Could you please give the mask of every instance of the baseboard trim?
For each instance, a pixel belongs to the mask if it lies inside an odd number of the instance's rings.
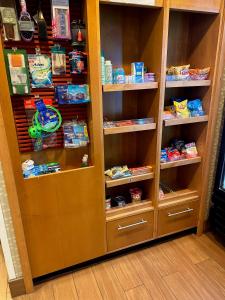
[[[12,298],[26,294],[25,284],[24,283],[24,279],[22,278],[17,278],[19,279],[11,280],[8,282],[10,291],[11,293]]]

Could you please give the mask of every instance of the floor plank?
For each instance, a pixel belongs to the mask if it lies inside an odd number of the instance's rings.
[[[190,288],[198,295],[199,299],[223,299],[223,294],[216,288],[214,286],[213,282],[194,264],[190,260],[186,255],[187,249],[184,251],[180,249],[177,245],[175,241],[169,242],[162,245],[162,249],[168,257],[172,262],[177,270],[185,279],[189,284]]]
[[[129,290],[125,292],[126,296],[128,300],[149,300],[153,299],[150,295],[145,287],[145,286],[141,285],[143,286],[139,286],[135,288]]]
[[[93,267],[93,271],[99,288],[102,296],[104,300],[114,300],[119,299],[121,300],[126,298],[125,294],[115,274],[112,266],[110,262],[105,262],[107,263],[102,263]]]
[[[129,255],[127,256],[123,256],[117,259],[112,260],[111,263],[115,273],[124,291],[126,291],[134,288],[143,284],[138,274],[134,268],[131,262],[132,258],[133,257]]]
[[[164,277],[163,279],[171,290],[175,295],[177,299],[188,300],[197,300],[201,299],[191,288],[189,284],[182,275],[178,272],[177,272]]]
[[[102,298],[101,294],[94,275],[91,268],[87,268],[87,269],[82,270],[73,274],[74,281],[79,299],[86,300],[90,299],[97,300],[101,300]]]
[[[198,264],[198,267],[205,273],[207,277],[210,277],[210,281],[211,279],[214,283],[215,287],[217,286],[222,292],[224,296],[224,300],[225,298],[225,269],[224,269],[216,262],[211,259],[208,259]]]
[[[3,257],[2,249],[0,245],[0,276],[0,299],[7,299],[8,295],[7,288],[8,290],[8,284],[7,273]]]
[[[220,265],[224,268],[225,268],[225,257],[224,252],[225,254],[225,248],[221,245],[218,244],[207,235],[203,235],[199,237],[196,236],[194,237],[197,244],[207,253],[210,258],[214,260]]]
[[[63,277],[47,282],[36,287],[34,293],[16,298],[14,300],[96,300],[134,300],[143,300],[147,299],[152,300],[184,300],[188,299],[209,300],[221,300],[225,299],[225,248],[217,243],[211,235],[202,235],[200,238],[194,235],[190,235],[175,240],[140,250],[130,254],[113,259]],[[7,282],[7,275],[1,250],[0,248],[0,300],[12,300]]]
[[[131,255],[133,256],[131,261],[132,261],[133,266],[136,270],[138,272],[139,276],[153,299],[161,300],[162,299],[169,299],[174,300],[175,298],[173,294],[161,279],[160,275],[157,271],[152,265],[150,261],[146,258],[144,254],[140,251],[135,254]]]
[[[78,297],[76,289],[74,283],[72,274],[67,276],[64,276],[53,281],[52,280],[52,285],[54,297],[55,300],[78,300]]]
[[[54,294],[52,286],[52,282],[48,282],[41,285],[36,286],[34,291],[33,293],[26,296],[28,300],[55,300]]]
[[[210,258],[209,257],[206,251],[199,246],[193,236],[193,235],[190,236],[188,236],[178,239],[175,241],[176,245],[184,251],[185,251],[186,255],[190,260],[193,264],[199,263]]]
[[[156,246],[151,248],[149,248],[143,251],[142,252],[151,263],[153,268],[155,268],[160,275],[161,276],[163,277],[171,274],[176,272],[176,270],[174,267],[173,263],[172,263],[161,249],[161,245]]]

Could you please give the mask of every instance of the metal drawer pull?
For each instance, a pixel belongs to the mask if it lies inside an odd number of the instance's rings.
[[[130,228],[141,225],[148,223],[149,222],[143,219],[141,221],[136,223],[125,226],[121,226],[121,225],[118,226],[118,230],[122,230]]]
[[[168,217],[171,217],[183,214],[194,211],[195,210],[191,208],[187,208],[186,210],[175,213],[168,213]]]

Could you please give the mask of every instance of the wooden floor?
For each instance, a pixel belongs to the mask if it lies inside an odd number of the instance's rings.
[[[200,299],[225,299],[225,248],[216,243],[211,235],[204,235],[200,237],[193,235],[189,235],[184,237],[158,245],[99,264],[69,275],[53,280],[35,288],[35,292],[31,295],[24,296],[16,298],[16,300],[32,300],[36,299],[41,300],[70,300],[79,299],[88,300],[103,299],[122,300],[120,299],[136,300],[155,299],[153,300],[170,299],[189,300]],[[0,256],[0,300],[11,299],[7,283],[7,279],[2,257]]]

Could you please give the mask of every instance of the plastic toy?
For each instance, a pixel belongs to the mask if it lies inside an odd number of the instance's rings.
[[[37,139],[47,135],[45,134],[50,134],[56,132],[60,127],[62,123],[62,118],[60,112],[55,108],[51,106],[46,106],[41,98],[39,100],[35,102],[37,110],[33,117],[33,125],[29,127],[28,131],[31,138],[36,139]]]

